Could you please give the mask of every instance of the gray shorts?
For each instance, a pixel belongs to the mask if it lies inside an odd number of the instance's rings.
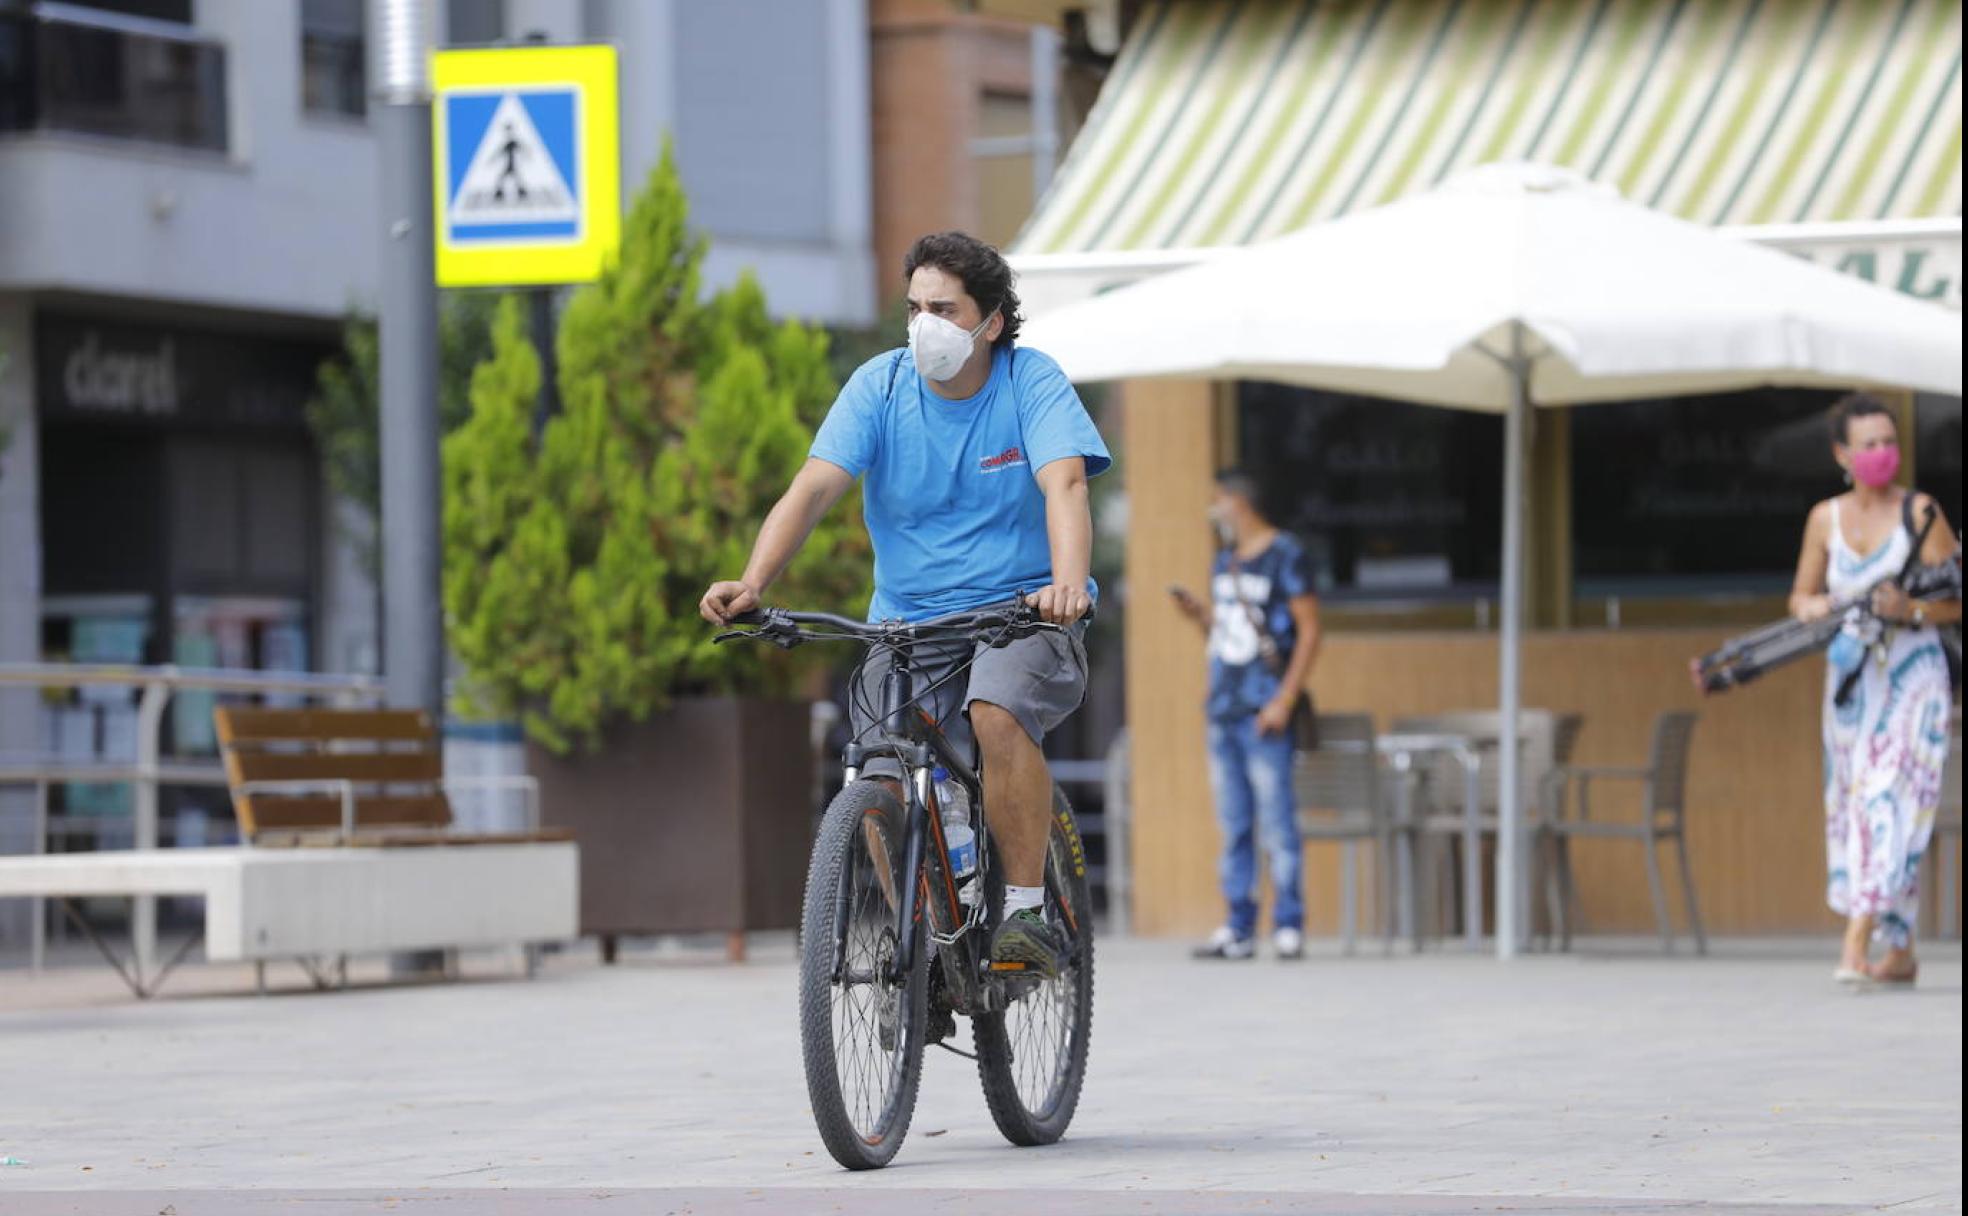
[[[915,689],[920,705],[935,717],[959,754],[976,760],[975,742],[969,724],[970,707],[980,701],[997,705],[1012,714],[1036,744],[1082,705],[1088,681],[1083,622],[1065,633],[1045,631],[998,648],[976,645],[974,665],[925,696],[921,695],[972,653],[969,644],[921,645],[914,650]],[[878,736],[871,727],[881,710],[882,680],[892,664],[891,654],[871,654],[856,686],[850,689],[848,715],[855,738],[872,743]],[[864,772],[896,776],[897,767],[891,759],[869,759]]]

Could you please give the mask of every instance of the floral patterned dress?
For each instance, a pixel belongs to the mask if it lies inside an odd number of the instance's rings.
[[[1828,670],[1823,714],[1824,772],[1829,907],[1842,916],[1874,916],[1876,941],[1902,949],[1911,943],[1916,918],[1918,868],[1932,833],[1948,750],[1952,689],[1938,630],[1889,627],[1859,660],[1860,674],[1846,705],[1835,703],[1843,674],[1835,664]],[[1827,588],[1834,598],[1849,595],[1904,567],[1914,537],[1901,525],[1869,555],[1857,554],[1844,536],[1837,500],[1833,500]]]

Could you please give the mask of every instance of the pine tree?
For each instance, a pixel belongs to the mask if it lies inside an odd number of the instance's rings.
[[[808,441],[835,394],[824,333],[795,322],[773,322],[758,284],[748,277],[705,302],[699,289],[704,243],[687,228],[687,203],[667,150],[626,218],[618,262],[573,295],[560,320],[556,347],[561,410],[534,441],[529,422],[541,371],[516,300],[503,301],[493,325],[491,353],[471,377],[470,416],[445,442],[445,602],[451,645],[467,670],[460,711],[520,718],[530,736],[557,751],[597,743],[611,721],[646,718],[679,695],[725,693],[785,694],[799,677],[795,657],[759,646],[715,646],[695,607],[706,585],[742,570],[756,526],[805,459]],[[857,502],[846,502],[822,523],[774,591],[774,601],[852,613],[866,604],[869,558]]]

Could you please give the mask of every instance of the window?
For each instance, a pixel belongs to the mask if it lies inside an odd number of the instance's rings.
[[[973,144],[978,174],[978,236],[1000,247],[1009,244],[1031,213],[1034,203],[1032,131],[1034,119],[1031,98],[1024,94],[986,91],[981,98],[978,138]]]
[[[506,37],[506,16],[504,0],[449,0],[446,12],[446,44],[450,46],[474,46],[498,43]]]
[[[1913,457],[1914,481],[1918,488],[1934,496],[1952,527],[1958,531],[1963,527],[1963,481],[1962,476],[1963,412],[1961,398],[1919,394],[1915,403],[1915,423],[1916,441]]]
[[[187,25],[192,21],[192,0],[68,0],[73,7],[92,9],[120,15]]]
[[[364,0],[302,0],[302,84],[303,106],[308,112],[360,117],[366,113],[366,77],[364,39]]]
[[[1502,421],[1494,416],[1266,383],[1243,382],[1238,387],[1240,463],[1258,479],[1273,521],[1297,534],[1307,547],[1321,591],[1358,599],[1453,600],[1492,595],[1499,577],[1502,477]]]
[[[1839,489],[1839,474],[1830,456],[1827,409],[1841,394],[1821,391],[1771,390],[1584,406],[1572,411],[1572,483],[1577,591],[1579,595],[1687,594],[1705,591],[1774,591],[1789,586],[1807,513],[1816,502]]]
[[[227,148],[225,47],[190,28],[188,4],[102,4],[85,6],[45,5],[17,13],[0,3],[0,130],[49,129],[222,152]]]

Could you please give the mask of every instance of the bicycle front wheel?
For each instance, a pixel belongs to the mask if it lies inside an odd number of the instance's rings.
[[[802,921],[799,996],[802,1053],[808,1092],[816,1124],[829,1153],[846,1169],[873,1169],[886,1165],[900,1147],[913,1113],[921,1071],[927,991],[927,941],[919,941],[909,972],[898,981],[893,973],[899,945],[897,912],[904,883],[917,880],[903,873],[904,809],[890,784],[873,779],[854,782],[837,796],[825,814],[810,862]]]
[[[1066,958],[1059,975],[1014,993],[1007,1009],[974,1016],[973,1027],[981,1081],[990,1112],[1001,1133],[1016,1146],[1053,1144],[1064,1135],[1079,1102],[1088,1057],[1093,1003],[1093,922],[1084,851],[1068,800],[1056,785],[1045,878],[1047,916],[1066,936]],[[1002,914],[1003,882],[994,868],[987,892],[994,914]]]

